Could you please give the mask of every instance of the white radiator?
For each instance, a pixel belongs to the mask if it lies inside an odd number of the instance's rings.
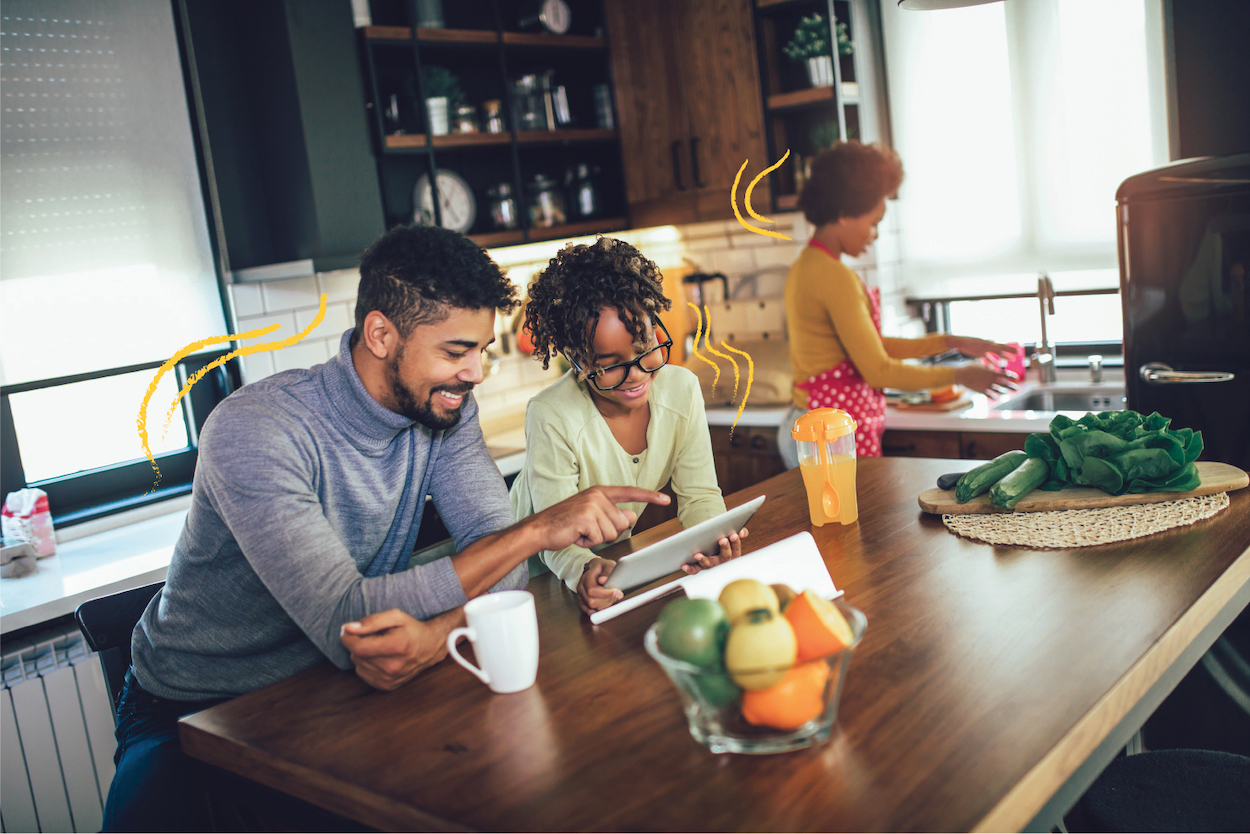
[[[115,748],[114,725],[101,666],[95,653],[90,651],[77,628],[63,629],[4,644],[2,659],[3,689],[0,693],[0,820],[4,832],[96,832],[102,826],[103,804],[114,772],[113,755]]]

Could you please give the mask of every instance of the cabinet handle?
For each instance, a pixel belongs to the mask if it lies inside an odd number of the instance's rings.
[[[733,448],[740,448],[742,445],[741,435],[735,435],[730,437],[729,445]]]
[[[696,188],[702,188],[706,187],[704,183],[700,181],[698,157],[698,149],[699,137],[690,138],[690,144],[692,163],[692,175]]]
[[[760,450],[765,449],[768,445],[768,438],[766,437],[757,435],[752,438],[751,445],[753,449]]]
[[[680,153],[680,141],[673,141],[671,145],[671,149],[673,173],[674,183],[676,188],[681,191],[687,190],[681,179],[681,169],[679,153]]]

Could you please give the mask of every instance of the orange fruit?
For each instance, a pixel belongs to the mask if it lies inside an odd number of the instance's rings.
[[[742,700],[742,714],[747,723],[782,730],[794,730],[823,713],[825,706],[824,690],[828,677],[828,665],[824,662],[814,662],[795,666],[789,670],[779,683],[767,689],[744,692]]]
[[[840,651],[853,642],[853,633],[847,621],[831,601],[822,598],[809,590],[805,590],[791,601],[784,614],[794,630],[797,643],[797,662],[802,663]]]

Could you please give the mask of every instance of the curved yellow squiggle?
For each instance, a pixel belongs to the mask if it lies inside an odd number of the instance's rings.
[[[727,359],[733,367],[734,379],[734,388],[731,400],[731,404],[737,399],[740,377],[740,370],[737,362],[730,356],[726,354],[717,354]],[[728,348],[723,339],[720,344]]]
[[[243,347],[220,357],[202,368],[189,378],[171,404],[165,416],[163,431],[167,431],[179,403],[189,392],[194,385],[210,371],[237,356],[244,356],[264,351],[279,350],[299,342],[321,323],[326,313],[327,297],[324,293],[321,297],[318,313],[307,327],[285,340],[269,342]]]
[[[698,317],[698,326],[695,337],[693,346],[693,350],[696,357],[705,363],[713,367],[714,371],[714,378],[712,388],[712,396],[715,397],[715,386],[719,380],[720,370],[719,366],[714,361],[710,360],[701,354],[698,347],[700,339],[703,335],[703,317],[699,307],[691,302],[687,302],[688,306],[694,309]]]
[[[153,489],[160,484],[161,474],[149,447],[147,427],[147,408],[150,400],[164,374],[171,370],[184,358],[188,355],[210,345],[223,343],[234,340],[252,338],[269,333],[279,328],[280,324],[276,324],[239,334],[229,334],[224,336],[210,337],[188,344],[177,352],[159,368],[153,380],[149,385],[141,404],[136,422],[142,446],[146,456],[157,476]]]
[[[731,205],[735,216],[738,221],[744,228],[761,235],[768,236],[784,240],[792,240],[791,238],[774,231],[757,228],[745,222],[738,208],[736,201],[736,191],[741,178],[742,173],[745,169],[750,159],[747,159],[736,174],[731,193]],[[750,208],[748,199],[748,210],[753,216],[757,216]]]
[[[788,148],[782,158],[776,163],[760,172],[752,181],[747,188],[744,195],[744,203],[748,213],[752,217],[761,221],[771,223],[775,222],[756,213],[751,206],[751,195],[754,189],[764,176],[780,167],[783,162],[788,158],[790,151]]]
[[[748,375],[747,386],[740,404],[733,424],[731,427],[731,435],[733,429],[742,415],[749,396],[753,379],[754,365],[752,357],[748,353],[736,349],[728,345],[722,340],[721,344],[729,351],[745,357],[748,363]]]
[[[704,309],[707,325],[703,332],[705,347],[710,353],[717,357],[733,362],[733,360],[726,354],[720,352],[713,347],[710,341],[710,311],[705,304]]]
[[[147,408],[161,378],[187,356],[210,345],[255,338],[279,330],[280,324],[276,323],[243,333],[211,337],[192,342],[179,350],[159,368],[141,403],[136,422],[142,446],[156,476],[151,492],[159,486],[162,475],[150,449],[147,427]],[[294,336],[281,341],[264,343],[238,349],[211,363],[199,372],[183,387],[170,410],[170,417],[178,402],[205,373],[236,356],[244,356],[264,351],[275,350],[292,345],[301,340],[323,320],[326,308],[327,296],[323,294],[320,300],[318,315],[309,326]]]

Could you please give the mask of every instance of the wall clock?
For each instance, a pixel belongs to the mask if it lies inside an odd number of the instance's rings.
[[[437,182],[441,214],[442,227],[464,234],[472,228],[476,219],[476,201],[471,187],[460,175],[451,170],[439,168],[437,172]],[[434,206],[428,173],[419,178],[413,191],[414,221],[420,224],[434,225]]]

